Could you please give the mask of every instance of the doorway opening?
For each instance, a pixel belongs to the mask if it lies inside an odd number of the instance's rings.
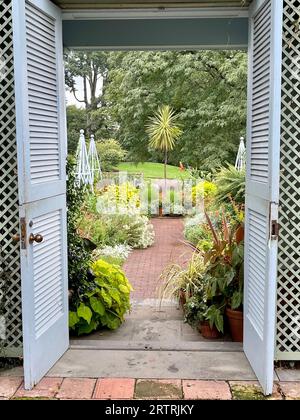
[[[96,140],[101,170],[89,196],[85,201],[77,228],[80,235],[93,247],[92,260],[119,265],[134,288],[131,294],[132,312],[125,315],[125,321],[105,325],[107,314],[98,316],[96,308],[85,298],[79,303],[76,290],[71,287],[71,351],[91,350],[140,352],[147,361],[147,351],[177,352],[180,366],[186,366],[179,360],[183,352],[192,353],[197,350],[218,352],[220,367],[214,378],[221,377],[221,360],[224,352],[231,353],[231,379],[254,379],[253,374],[242,352],[242,343],[232,343],[225,315],[226,307],[233,295],[240,300],[235,309],[242,309],[243,294],[241,274],[243,262],[234,268],[228,260],[225,268],[220,261],[233,252],[242,252],[243,246],[235,238],[235,233],[243,225],[245,188],[245,149],[236,160],[241,138],[246,132],[247,87],[247,53],[240,51],[181,51],[88,52],[69,51],[66,60],[71,105],[68,108],[70,152],[75,154],[80,130],[84,128],[87,141],[93,136]],[[165,105],[170,105],[180,133],[173,148],[167,154],[166,180],[164,168],[166,153],[152,146],[149,125]],[[226,275],[233,271],[231,296],[222,294],[220,288],[211,296],[209,305],[205,305],[208,288],[222,276],[216,275],[203,294],[202,289],[213,269],[204,277],[206,258],[214,248],[214,235],[226,245],[219,256],[221,269]],[[79,75],[74,69],[86,64],[91,69],[97,60],[100,77],[97,100],[97,88],[91,79],[96,80],[95,75]],[[170,368],[174,377],[185,374],[171,361],[161,371],[162,377],[166,377]],[[100,312],[111,305],[102,295]],[[133,365],[124,362],[124,368],[131,369],[131,375],[138,375]],[[244,376],[238,376],[237,360],[242,364]],[[85,108],[78,108],[78,98],[85,102]],[[82,172],[76,172],[77,179],[85,180]],[[87,323],[85,311],[93,313]],[[201,333],[207,338],[200,335],[200,324],[206,324]],[[234,176],[238,186],[228,179]],[[93,95],[85,86],[92,86]],[[133,214],[124,217],[125,210]],[[82,156],[79,152],[77,159],[82,162]],[[120,366],[113,371],[123,372]],[[99,363],[98,372],[104,367]],[[205,352],[204,359],[211,356]],[[150,368],[149,377],[154,374]]]
[[[10,169],[18,180],[18,201],[13,202],[16,216],[13,230],[21,227],[14,250],[19,258],[15,280],[22,269],[22,299],[18,282],[18,325],[22,313],[24,331],[12,338],[12,344],[23,339],[24,349],[26,386],[31,387],[39,380],[68,348],[68,317],[66,256],[67,252],[65,190],[65,108],[63,99],[62,36],[69,47],[121,49],[153,48],[166,50],[166,44],[171,49],[195,49],[200,42],[203,48],[250,48],[248,135],[246,231],[246,259],[245,338],[244,349],[266,393],[272,392],[274,368],[275,317],[276,296],[280,306],[290,297],[290,293],[279,298],[276,292],[277,266],[280,164],[280,152],[282,120],[288,121],[284,142],[289,152],[291,146],[286,142],[291,119],[283,119],[281,105],[287,95],[284,90],[287,82],[281,78],[282,56],[282,18],[287,16],[286,33],[290,30],[290,6],[278,1],[279,7],[269,0],[254,0],[250,8],[233,12],[230,8],[199,11],[195,20],[192,12],[179,10],[171,13],[165,10],[154,13],[130,11],[110,14],[78,12],[64,13],[49,0],[13,1],[9,5],[8,34],[11,57],[10,79],[6,83],[12,93],[7,101],[12,124],[8,121],[5,126],[8,131],[7,138],[18,158],[18,177],[14,168]],[[294,349],[298,346],[289,347],[292,338],[290,326],[281,329],[288,338],[281,341],[281,349]],[[82,307],[85,318],[89,319],[91,313]],[[285,112],[292,114],[291,107],[284,106]],[[290,61],[285,66],[292,75]],[[11,247],[11,236],[7,233],[7,242]],[[283,251],[290,262],[290,251]],[[290,270],[279,275],[290,277]],[[47,243],[41,244],[42,233]],[[286,258],[282,265],[289,268]],[[247,34],[250,22],[250,40]],[[22,300],[22,311],[19,304]],[[190,148],[194,152],[193,143]]]

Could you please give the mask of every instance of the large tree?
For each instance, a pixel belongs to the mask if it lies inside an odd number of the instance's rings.
[[[108,53],[104,52],[83,52],[67,51],[65,54],[65,62],[66,84],[70,91],[74,96],[78,102],[84,104],[86,110],[96,111],[103,103],[103,95],[102,85],[105,85],[105,81],[108,74],[107,61]],[[81,97],[76,86],[76,78],[81,78],[82,80],[83,91]]]
[[[110,118],[106,111],[105,103],[103,95],[108,74],[108,65],[107,60],[110,53],[102,52],[78,52],[68,50],[65,54],[65,77],[67,89],[72,93],[77,101],[78,106],[71,106],[67,107],[68,131],[68,147],[71,154],[75,153],[78,142],[80,129],[84,129],[88,137],[91,134],[95,134],[97,139],[104,137],[111,137],[114,132],[110,125],[111,124]]]
[[[161,105],[167,103],[175,110],[184,133],[168,159],[174,164],[183,163],[205,169],[209,169],[227,161],[233,161],[238,147],[240,136],[245,134],[246,116],[247,55],[243,52],[221,51],[196,51],[170,52],[133,52],[111,53],[108,60],[109,73],[104,97],[110,117],[118,129],[118,138],[130,153],[133,160],[156,160],[159,156],[148,147],[148,136],[145,129],[148,117]]]

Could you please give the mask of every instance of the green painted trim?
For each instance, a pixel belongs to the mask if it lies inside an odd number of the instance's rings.
[[[195,18],[193,19],[142,19],[128,20],[124,19],[112,20],[67,20],[63,22],[63,30],[64,46],[70,48],[115,50],[154,49],[248,49],[248,18]]]

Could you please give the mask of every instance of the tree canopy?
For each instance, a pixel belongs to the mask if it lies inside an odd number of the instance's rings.
[[[94,124],[101,136],[105,138],[116,138],[128,152],[130,158],[134,161],[162,161],[161,152],[153,151],[149,146],[149,139],[145,127],[149,119],[161,105],[167,104],[175,111],[183,133],[169,157],[169,162],[177,165],[181,160],[184,164],[203,169],[211,169],[227,161],[233,162],[238,148],[240,135],[245,135],[246,125],[247,90],[247,54],[239,51],[177,51],[155,52],[117,52],[105,53],[106,67],[103,92],[100,103],[92,110]]]

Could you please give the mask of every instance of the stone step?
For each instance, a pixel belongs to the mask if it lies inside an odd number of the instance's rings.
[[[124,350],[147,351],[189,351],[204,352],[208,351],[213,352],[243,352],[243,345],[239,343],[235,343],[227,341],[195,341],[186,342],[182,341],[177,343],[157,342],[137,342],[131,341],[99,340],[80,340],[72,339],[70,345],[70,349],[75,350]]]
[[[145,351],[123,350],[80,350],[70,349],[60,360],[49,373],[48,376],[56,377],[97,378],[101,378],[116,377],[120,378],[163,379],[175,379],[220,380],[239,380],[237,381],[255,380],[256,378],[243,352],[201,351]]]

